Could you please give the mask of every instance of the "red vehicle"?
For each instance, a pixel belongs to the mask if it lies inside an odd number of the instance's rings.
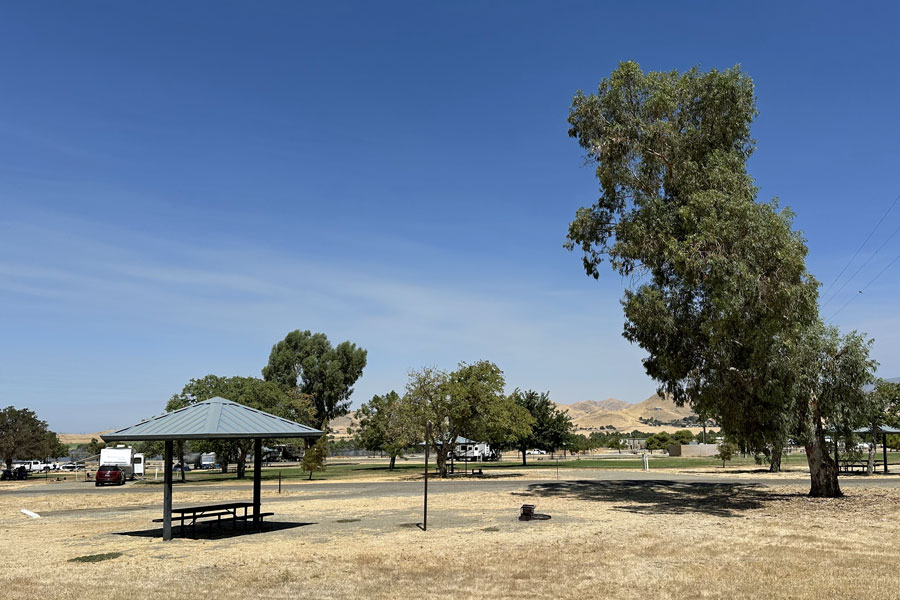
[[[101,465],[95,476],[95,486],[98,486],[106,484],[124,485],[126,480],[126,472],[116,465]]]

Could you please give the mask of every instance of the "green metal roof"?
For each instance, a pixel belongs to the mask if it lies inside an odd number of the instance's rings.
[[[121,441],[212,439],[285,438],[319,437],[322,431],[219,397],[215,397],[147,420],[127,428],[100,436],[106,442]]]

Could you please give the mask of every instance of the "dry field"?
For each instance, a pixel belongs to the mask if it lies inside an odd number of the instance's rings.
[[[430,496],[429,532],[418,530],[422,499],[414,497],[341,498],[324,486],[305,486],[278,497],[264,495],[264,507],[277,513],[274,521],[309,524],[259,534],[213,539],[161,539],[118,534],[147,528],[160,511],[159,494],[77,494],[30,496],[0,495],[0,542],[5,559],[0,566],[0,597],[19,599],[127,598],[131,600],[182,598],[612,598],[726,598],[821,599],[836,597],[900,598],[900,578],[890,543],[900,535],[900,490],[850,488],[845,499],[815,500],[804,497],[800,488],[747,485],[562,481],[549,484],[523,481],[519,492],[454,491],[452,485],[442,487]],[[176,493],[177,504],[248,498],[250,492],[217,491],[214,486],[200,493]],[[518,522],[517,507],[527,502],[553,517],[548,521]],[[121,551],[119,558],[93,563],[67,562],[76,556]],[[25,507],[43,514],[42,519],[30,519],[18,512]],[[97,581],[116,582],[110,589],[96,589]]]

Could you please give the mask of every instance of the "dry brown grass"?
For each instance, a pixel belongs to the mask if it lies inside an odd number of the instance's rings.
[[[161,508],[157,494],[78,495],[0,498],[0,543],[8,555],[0,566],[0,597],[47,600],[104,597],[134,600],[178,598],[584,598],[724,598],[821,599],[836,597],[900,597],[900,580],[892,553],[881,548],[900,534],[900,491],[880,489],[851,489],[843,499],[817,500],[804,497],[798,487],[761,488],[752,485],[588,483],[566,481],[551,485],[523,483],[523,492],[460,492],[444,487],[430,497],[429,532],[417,530],[422,499],[413,497],[351,499],[326,496],[312,487],[266,506],[277,513],[276,521],[313,522],[303,527],[216,540],[177,539],[166,543],[154,538],[124,536],[113,533],[148,527]],[[519,504],[536,503],[539,512],[552,514],[551,521],[521,523],[515,520]],[[241,493],[218,494],[213,490],[177,496],[179,504],[246,496]],[[94,591],[96,577],[113,572],[123,583],[110,593]],[[120,558],[98,563],[68,563],[72,557],[122,551]],[[17,512],[20,507],[45,512],[46,518],[30,520]]]

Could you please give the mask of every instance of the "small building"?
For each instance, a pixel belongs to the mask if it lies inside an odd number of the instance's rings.
[[[688,457],[709,457],[718,455],[718,447],[714,444],[705,444],[696,443],[687,445],[677,444],[673,444],[668,447],[668,452],[669,456]]]

